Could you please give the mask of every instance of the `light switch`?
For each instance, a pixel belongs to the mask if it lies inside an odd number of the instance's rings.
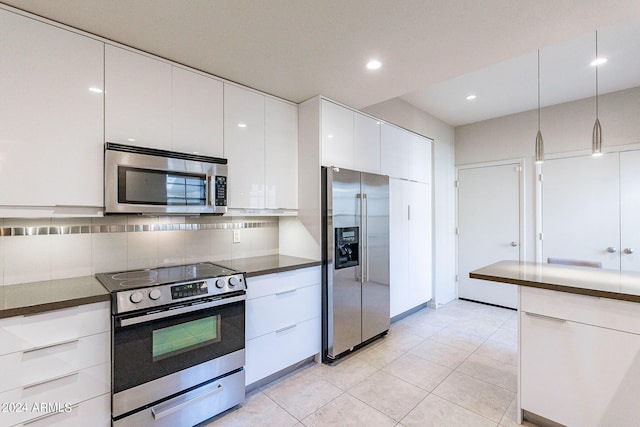
[[[233,230],[233,243],[240,243],[240,230]]]

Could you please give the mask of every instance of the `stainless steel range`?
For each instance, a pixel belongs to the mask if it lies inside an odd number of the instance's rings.
[[[96,278],[110,291],[112,303],[112,417],[114,426],[192,426],[244,401],[245,320],[246,281],[243,273],[211,263],[186,265],[112,273],[97,274]]]

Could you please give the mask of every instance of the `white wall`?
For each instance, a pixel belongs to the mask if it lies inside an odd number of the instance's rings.
[[[399,98],[395,98],[363,109],[362,111],[393,123],[434,140],[433,149],[434,239],[434,263],[434,300],[436,307],[456,298],[455,273],[455,194],[454,183],[455,179],[454,156],[454,129],[449,125],[431,116]]]
[[[527,221],[525,225],[527,260],[535,260],[535,218],[536,207],[535,166],[533,162],[537,129],[537,109],[498,118],[461,126],[455,128],[455,165],[462,165],[501,160],[525,158],[525,204]],[[591,150],[592,132],[595,119],[595,101],[593,97],[544,108],[541,112],[541,130],[543,135],[545,155],[549,155]],[[599,99],[599,117],[602,126],[603,148],[640,143],[640,86],[627,90],[601,95]]]

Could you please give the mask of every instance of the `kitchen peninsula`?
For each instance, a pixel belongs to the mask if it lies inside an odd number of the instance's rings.
[[[518,396],[518,419],[523,417],[539,425],[554,425],[558,423],[569,426],[637,425],[636,396],[640,395],[640,293],[640,273],[609,270],[595,268],[511,261],[502,261],[471,272],[470,278],[519,285],[518,309],[519,313],[518,336],[519,361]]]

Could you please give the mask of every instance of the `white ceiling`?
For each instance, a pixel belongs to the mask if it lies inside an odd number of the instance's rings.
[[[7,4],[101,36],[296,102],[321,94],[357,108],[361,108],[406,94],[405,100],[454,125],[485,119],[489,109],[483,102],[492,97],[494,114],[502,115],[535,107],[535,51],[617,24],[640,19],[640,0],[628,0],[300,0],[1,0]],[[476,84],[478,96],[475,109],[447,95],[469,91],[461,83],[476,80],[486,82]],[[372,73],[363,66],[373,56],[384,63],[383,68]],[[552,93],[551,86],[543,87],[542,101],[548,104],[545,92]],[[543,79],[549,70],[545,64],[542,69]]]

